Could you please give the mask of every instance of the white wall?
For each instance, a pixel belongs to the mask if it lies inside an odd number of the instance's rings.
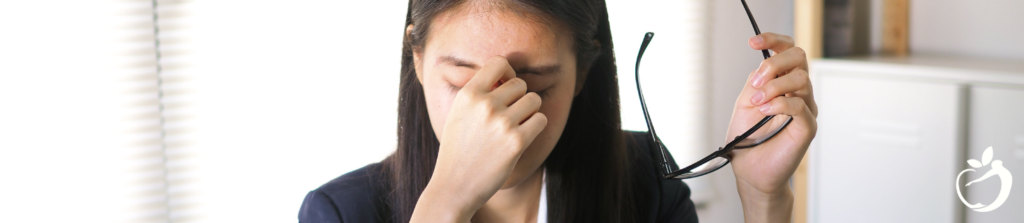
[[[1024,1],[1010,0],[988,0],[974,1],[952,0],[912,0],[910,4],[909,39],[911,54],[948,55],[1004,60],[1024,60],[1024,41],[1019,40],[1024,33]],[[871,23],[870,34],[871,52],[879,53],[881,49],[881,32],[883,0],[871,0]]]
[[[1014,0],[984,0],[974,1],[952,0],[918,0],[910,2],[910,49],[912,53],[955,55],[1008,60],[1024,60],[1024,42],[1020,40],[1024,33],[1024,1]]]

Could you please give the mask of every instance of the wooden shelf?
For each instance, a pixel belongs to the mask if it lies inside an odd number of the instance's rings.
[[[968,83],[993,84],[1003,84],[1024,85],[1024,64],[1020,61],[1000,60],[980,58],[936,55],[913,55],[909,56],[876,56],[820,59],[812,61],[810,66],[826,66],[830,67],[841,66],[846,70],[852,72],[874,73],[879,70],[887,70],[906,78],[929,78]],[[963,75],[967,72],[971,75]]]

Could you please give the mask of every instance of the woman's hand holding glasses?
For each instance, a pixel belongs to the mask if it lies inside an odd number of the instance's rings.
[[[817,110],[808,73],[808,62],[803,50],[794,46],[793,39],[788,36],[767,32],[751,38],[748,42],[751,48],[758,50],[769,49],[775,52],[773,56],[763,61],[758,69],[751,73],[735,105],[728,131],[728,141],[741,134],[764,117],[770,115],[793,116],[792,122],[772,139],[752,149],[732,150],[732,163],[747,222],[769,222],[788,221],[792,206],[792,193],[789,188],[788,181],[795,171],[816,133],[816,120]],[[784,119],[775,118],[765,126],[774,126],[781,125]],[[748,219],[759,217],[773,218],[780,217],[785,219]],[[773,128],[763,128],[759,131],[766,131]]]

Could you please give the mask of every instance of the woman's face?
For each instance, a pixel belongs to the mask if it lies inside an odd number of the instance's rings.
[[[470,4],[439,15],[433,19],[424,48],[413,54],[417,75],[423,87],[430,120],[434,130],[440,138],[457,91],[468,82],[488,59],[494,56],[504,56],[515,70],[518,77],[526,81],[529,92],[537,92],[543,101],[539,111],[547,116],[548,124],[523,153],[509,178],[501,188],[509,188],[517,185],[537,170],[555,146],[565,126],[576,89],[576,60],[570,34],[538,20],[536,16],[488,7],[481,4]]]

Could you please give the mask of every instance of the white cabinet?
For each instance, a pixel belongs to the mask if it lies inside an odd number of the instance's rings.
[[[1024,218],[1024,159],[1024,65],[937,57],[912,57],[897,59],[875,58],[812,61],[811,67],[812,79],[819,107],[819,130],[810,152],[810,186],[808,215],[809,222],[933,222],[937,223],[972,222],[1016,222]],[[1017,188],[1002,207],[992,212],[978,213],[965,208],[956,193],[956,175],[967,167],[966,160],[970,158],[981,160],[981,150],[994,145],[996,155],[1012,173],[1019,173]],[[999,191],[999,179],[990,179],[972,186],[965,192],[969,198],[981,203],[990,203]],[[968,174],[961,181],[981,177]],[[987,167],[977,169],[984,174]]]
[[[970,92],[969,137],[967,158],[981,160],[984,149],[992,146],[994,160],[1001,160],[1004,167],[1017,179],[1010,191],[1010,198],[998,208],[990,212],[983,213],[967,210],[967,222],[1004,222],[1008,219],[1014,219],[1018,222],[1023,221],[1024,217],[1024,87],[1018,88],[999,86],[974,86]],[[961,189],[966,189],[966,198],[968,202],[988,204],[995,200],[1001,187],[1001,180],[992,178]],[[984,167],[961,178],[963,182],[970,181],[978,178],[991,168]]]
[[[817,95],[820,101],[818,147],[814,152],[818,162],[812,167],[820,171],[815,175],[817,186],[819,222],[878,222],[883,219],[894,222],[953,222],[955,205],[955,198],[937,194],[955,194],[953,183],[958,161],[957,115],[962,88],[954,84],[904,81],[832,75],[822,77]]]

